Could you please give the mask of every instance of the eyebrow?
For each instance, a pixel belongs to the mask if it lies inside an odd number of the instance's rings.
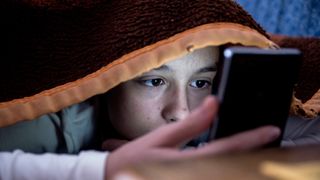
[[[211,66],[209,67],[205,67],[200,69],[195,73],[202,73],[209,72],[213,72],[217,71],[217,67],[215,66]]]
[[[171,70],[167,65],[163,65],[157,68],[152,69],[154,70],[157,71],[170,71]]]
[[[212,65],[214,66],[210,66],[202,68],[195,72],[198,73],[213,72],[217,71],[217,69],[216,65]],[[171,68],[166,65],[163,65],[157,68],[155,68],[152,70],[159,71],[171,71]]]

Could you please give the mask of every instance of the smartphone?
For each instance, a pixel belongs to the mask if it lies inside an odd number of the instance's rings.
[[[216,139],[232,135],[244,131],[256,128],[265,125],[273,125],[279,127],[283,132],[287,121],[293,93],[293,89],[297,81],[301,62],[301,52],[296,49],[287,48],[279,49],[263,49],[247,47],[232,47],[224,50],[220,59],[220,63],[218,73],[214,81],[212,93],[217,96],[220,104],[217,118],[209,129],[209,133],[208,140]],[[266,145],[269,147],[280,146],[282,135],[273,143]]]

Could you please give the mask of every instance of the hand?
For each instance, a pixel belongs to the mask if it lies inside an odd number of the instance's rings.
[[[208,143],[207,145],[196,149],[186,150],[180,150],[178,147],[207,129],[210,125],[217,112],[217,100],[211,96],[205,99],[201,106],[196,109],[184,120],[161,127],[135,140],[123,145],[110,154],[107,159],[106,168],[106,177],[111,177],[122,168],[130,165],[134,165],[142,162],[146,162],[164,160],[177,160],[185,158],[198,157],[208,155],[212,155],[229,152],[250,150],[261,146],[273,141],[280,135],[280,131],[278,128],[271,126],[266,126],[225,138]]]

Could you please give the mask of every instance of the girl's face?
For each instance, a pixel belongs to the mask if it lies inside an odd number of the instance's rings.
[[[147,72],[132,80],[121,84],[115,88],[109,100],[111,102],[108,107],[110,120],[116,131],[128,139],[133,139],[142,135],[160,126],[173,122],[182,120],[195,108],[199,105],[204,98],[211,93],[211,84],[216,72],[216,63],[218,59],[218,47],[209,47],[197,50],[183,57],[179,58],[160,67]]]

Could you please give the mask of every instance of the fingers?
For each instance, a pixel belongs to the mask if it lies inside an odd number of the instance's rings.
[[[111,151],[112,151],[127,143],[128,142],[127,140],[113,139],[109,139],[105,141],[104,141],[102,145],[102,150]]]
[[[201,148],[197,149],[198,152],[195,155],[203,154],[202,155],[214,154],[244,151],[254,149],[262,146],[273,141],[279,137],[280,133],[280,129],[276,127],[272,126],[265,126],[253,130],[244,132],[242,133],[218,140],[213,141]]]
[[[162,127],[155,130],[149,134],[138,140],[146,146],[152,146],[173,147],[178,145],[198,135],[207,129],[211,123],[213,119],[216,114],[218,105],[217,104],[217,100],[212,96],[208,96],[204,101],[198,108],[191,112],[191,114],[185,119],[175,123],[168,125]]]

